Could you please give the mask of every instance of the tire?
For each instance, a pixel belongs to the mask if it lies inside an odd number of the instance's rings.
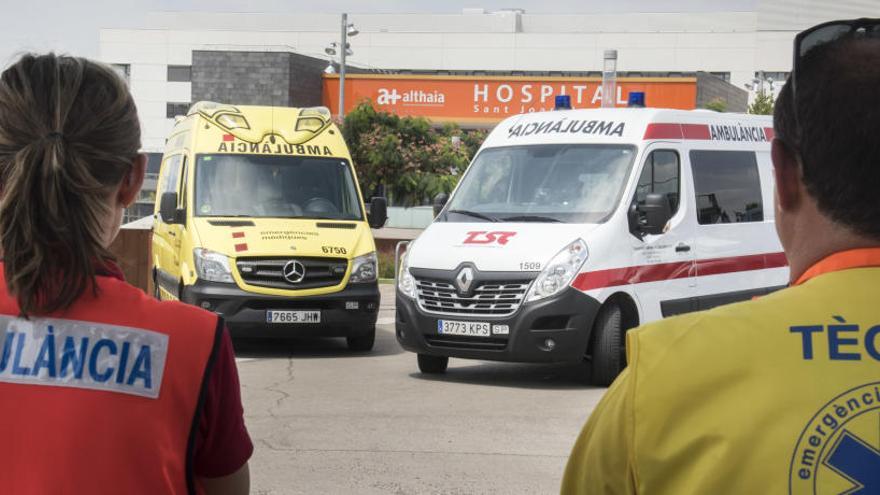
[[[360,335],[346,337],[348,349],[356,352],[366,352],[372,350],[374,346],[376,329],[374,325],[367,330],[367,332]]]
[[[446,371],[448,364],[449,358],[445,356],[436,356],[424,354],[418,354],[417,358],[418,360],[418,366],[420,371],[425,374],[441,374]]]
[[[592,353],[590,381],[593,385],[602,386],[609,386],[624,368],[626,364],[624,333],[622,326],[622,311],[619,305],[611,302],[601,309],[594,324],[592,340]]]

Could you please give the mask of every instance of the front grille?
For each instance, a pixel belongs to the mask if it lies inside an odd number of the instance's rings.
[[[530,283],[528,280],[483,282],[477,285],[472,294],[468,295],[461,295],[451,283],[435,280],[417,279],[417,290],[419,306],[425,311],[435,313],[453,315],[486,316],[508,316],[516,312],[522,303]]]
[[[250,285],[277,289],[296,290],[317,288],[334,286],[340,284],[344,278],[348,265],[347,260],[338,258],[317,258],[303,257],[291,258],[285,257],[263,258],[245,258],[236,259],[237,269],[243,281]],[[283,267],[290,261],[295,259],[305,267],[305,275],[302,281],[298,283],[291,283],[284,279],[282,272]]]
[[[501,351],[505,349],[507,344],[507,339],[480,337],[482,338],[472,337],[463,337],[448,335],[425,335],[426,342],[432,347],[473,350],[486,350]]]

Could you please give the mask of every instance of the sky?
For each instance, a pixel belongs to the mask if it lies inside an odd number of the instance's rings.
[[[166,11],[246,12],[261,13],[294,13],[298,11],[313,13],[458,13],[464,8],[484,8],[488,10],[507,8],[522,8],[528,13],[590,13],[752,11],[759,0],[553,0],[446,0],[442,2],[423,0],[364,1],[356,0],[208,0],[0,0],[0,66],[5,66],[23,52],[53,50],[80,56],[98,57],[98,36],[100,28],[134,28],[143,26],[143,18],[148,12]]]

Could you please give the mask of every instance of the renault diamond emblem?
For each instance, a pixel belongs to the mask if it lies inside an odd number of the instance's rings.
[[[306,271],[304,265],[300,262],[296,260],[291,260],[286,263],[283,268],[282,271],[283,278],[288,282],[292,284],[298,284],[304,279]]]
[[[469,267],[465,267],[460,270],[458,274],[455,278],[455,282],[458,289],[460,293],[464,294],[469,291],[474,280],[474,270]]]

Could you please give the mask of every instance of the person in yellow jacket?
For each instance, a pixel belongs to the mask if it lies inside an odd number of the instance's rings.
[[[627,333],[628,366],[609,389],[576,441],[562,484],[563,494],[880,494],[880,197],[880,18],[824,23],[796,36],[794,68],[775,105],[772,153],[776,186],[776,226],[790,265],[791,287],[756,300],[660,321]]]

